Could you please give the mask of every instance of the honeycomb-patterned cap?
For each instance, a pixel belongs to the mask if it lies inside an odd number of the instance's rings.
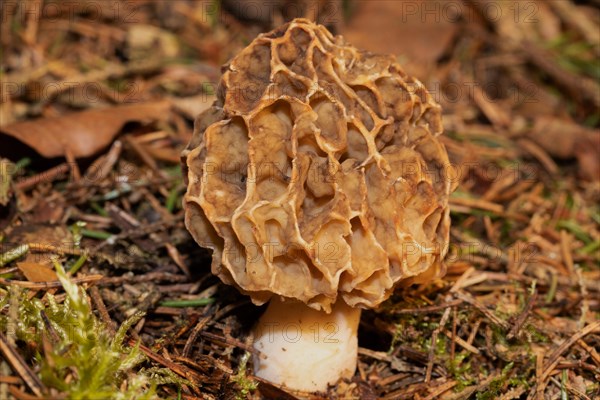
[[[212,271],[226,283],[237,287],[257,304],[262,304],[275,295],[299,300],[314,308],[328,311],[339,295],[350,306],[375,307],[390,296],[395,284],[425,281],[444,273],[442,260],[447,251],[450,225],[448,201],[454,183],[444,174],[449,164],[446,149],[436,138],[442,131],[440,108],[419,81],[406,75],[394,58],[361,51],[345,43],[342,37],[333,37],[324,27],[303,19],[297,19],[273,31],[261,35],[225,66],[215,104],[197,118],[193,138],[182,156],[188,186],[184,201],[186,226],[199,245],[213,250]]]

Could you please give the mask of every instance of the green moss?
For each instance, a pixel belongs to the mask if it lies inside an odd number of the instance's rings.
[[[236,399],[239,400],[246,399],[248,394],[253,391],[257,389],[257,383],[250,379],[246,375],[246,367],[250,356],[250,352],[246,352],[241,358],[237,374],[231,378],[239,387],[239,392],[236,396]]]
[[[50,292],[45,295],[46,302],[34,297],[30,299],[27,293],[14,286],[9,287],[7,291],[0,290],[0,308],[9,307],[9,312],[0,314],[0,328],[9,335],[28,344],[33,350],[34,358],[39,366],[39,375],[44,384],[61,392],[70,399],[150,399],[157,398],[156,389],[158,385],[169,383],[183,384],[182,380],[176,377],[168,370],[156,369],[144,370],[140,368],[146,357],[139,351],[139,342],[134,348],[124,344],[127,330],[143,317],[143,313],[138,313],[126,320],[113,335],[94,314],[84,290],[69,280],[62,266],[55,261],[57,274],[66,294],[65,300],[60,304]],[[17,318],[11,319],[11,314]]]
[[[526,324],[524,328],[529,341],[531,342],[540,343],[549,343],[550,341],[547,335],[543,332],[531,324]]]
[[[485,391],[476,393],[476,400],[492,400],[498,398],[507,388],[510,383],[508,379],[512,372],[514,365],[513,361],[504,367],[500,375],[496,378],[492,380]]]
[[[0,268],[7,264],[17,259],[26,254],[29,250],[29,246],[26,244],[22,244],[1,254],[0,255]]]
[[[454,389],[456,392],[460,392],[469,386],[476,383],[476,380],[472,370],[472,365],[470,361],[463,363],[463,361],[468,357],[463,353],[457,353],[453,359],[448,359],[446,363],[446,367],[448,371],[452,376],[458,383]]]
[[[428,352],[431,345],[431,336],[436,327],[440,324],[433,322],[407,314],[406,314],[401,317],[400,321],[396,324],[396,328],[388,353],[391,354],[397,343],[401,343],[405,346],[411,347],[418,351],[424,352]],[[436,352],[446,343],[440,343],[440,338],[438,335],[438,340],[436,344]]]

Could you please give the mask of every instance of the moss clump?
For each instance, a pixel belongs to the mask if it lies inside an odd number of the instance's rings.
[[[476,383],[476,377],[472,370],[472,365],[470,361],[463,363],[464,360],[467,359],[467,355],[463,354],[457,354],[453,359],[449,358],[446,362],[446,366],[449,372],[458,383],[454,388],[455,392],[460,392],[472,384]]]
[[[156,388],[158,384],[173,383],[178,381],[161,369],[144,370],[140,368],[146,357],[140,352],[139,344],[131,348],[123,344],[127,330],[143,317],[143,313],[137,313],[124,322],[114,335],[94,314],[84,290],[70,281],[61,265],[55,262],[56,271],[66,294],[64,301],[59,303],[53,295],[46,293],[45,302],[38,298],[32,298],[15,287],[9,287],[9,291],[0,289],[0,312],[4,307],[9,307],[9,313],[0,313],[0,329],[10,337],[25,342],[32,351],[33,356],[40,367],[39,374],[42,381],[47,387],[57,390],[70,399],[157,399]]]
[[[246,375],[246,369],[250,354],[249,352],[246,352],[241,358],[237,374],[231,378],[239,387],[239,392],[236,397],[237,400],[246,399],[249,393],[257,389],[258,386],[257,383],[250,379]]]

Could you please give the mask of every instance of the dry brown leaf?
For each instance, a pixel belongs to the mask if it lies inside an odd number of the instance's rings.
[[[39,265],[40,263],[49,267],[52,263],[52,256],[54,255],[72,251],[75,247],[73,240],[72,234],[66,225],[53,225],[41,223],[27,223],[16,227],[7,233],[6,238],[6,242],[8,246],[13,246],[25,244],[29,244],[30,250],[25,256],[20,259],[20,262]],[[48,251],[40,251],[39,249],[47,247]],[[38,250],[33,251],[32,247],[36,247]]]
[[[576,154],[576,145],[581,142],[593,142],[595,137],[600,139],[600,132],[584,127],[572,122],[550,116],[545,116],[536,119],[533,129],[529,132],[528,137],[547,151],[551,156],[562,159],[574,158]]]
[[[127,48],[131,59],[142,59],[152,54],[156,55],[157,50],[162,56],[170,58],[177,56],[180,47],[178,41],[177,36],[170,32],[154,26],[145,24],[132,24],[127,31]]]
[[[171,103],[164,101],[141,104],[127,105],[108,108],[87,110],[58,117],[46,118],[14,123],[0,128],[0,138],[4,135],[10,136],[22,142],[32,148],[44,157],[50,158],[64,156],[68,150],[74,157],[79,158],[91,156],[110,144],[123,126],[129,122],[138,122],[155,121],[167,116]]]
[[[24,274],[28,281],[33,282],[40,282],[53,281],[57,280],[57,276],[54,270],[47,266],[43,264],[32,262],[20,262],[16,265],[23,274]]]
[[[498,2],[494,0],[481,0],[476,3],[483,15],[495,26],[497,31],[502,38],[508,38],[517,43],[527,40],[540,41],[553,40],[558,38],[561,34],[560,27],[560,19],[554,14],[549,6],[548,2],[538,0],[525,2]]]
[[[459,16],[451,14],[457,7],[446,7],[442,1],[434,1],[430,2],[422,0],[401,4],[395,1],[377,0],[358,2],[356,11],[345,27],[342,32],[347,41],[359,48],[366,48],[376,53],[391,53],[406,58],[404,66],[409,73],[421,73],[420,69],[430,65],[443,55],[458,31],[458,25],[453,22],[458,21]]]
[[[155,159],[172,163],[180,163],[180,152],[172,148],[142,145],[143,148]]]
[[[543,40],[549,41],[558,39],[561,34],[561,22],[557,15],[553,12],[550,4],[552,2],[537,0],[526,8],[520,15],[523,23],[533,22],[534,27],[538,32],[540,36]],[[539,13],[539,16],[536,17],[535,13]]]
[[[600,180],[600,160],[597,154],[600,144],[600,131],[590,129],[569,121],[549,116],[537,118],[533,129],[528,133],[528,137],[553,157],[561,159],[577,158],[579,167],[579,174],[581,178],[591,181]]]
[[[59,223],[67,210],[65,203],[64,198],[60,197],[50,197],[35,193],[36,202],[35,206],[31,211],[32,215],[29,221],[32,223],[47,223],[54,224]]]
[[[588,181],[600,181],[600,160],[598,157],[598,149],[600,149],[600,133],[596,133],[595,135],[591,135],[579,141],[575,145],[575,155],[577,159],[579,168],[578,173],[581,178]]]
[[[207,109],[213,104],[216,97],[215,95],[205,94],[200,94],[200,95],[185,97],[174,97],[168,98],[171,102],[176,110],[182,112],[187,118],[194,119],[200,114]]]

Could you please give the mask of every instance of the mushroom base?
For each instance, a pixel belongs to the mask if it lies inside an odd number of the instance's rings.
[[[327,390],[328,384],[334,384],[341,378],[352,378],[357,364],[357,333],[361,310],[352,308],[340,300],[333,306],[330,314],[310,308],[303,303],[292,301],[283,302],[277,297],[273,297],[270,302],[265,313],[261,316],[254,330],[254,348],[261,353],[253,356],[254,375],[273,383],[297,391],[310,392]]]

